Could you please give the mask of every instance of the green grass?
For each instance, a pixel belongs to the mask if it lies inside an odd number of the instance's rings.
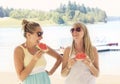
[[[21,21],[16,19],[5,17],[7,18],[0,18],[0,27],[16,27],[21,26]]]
[[[10,28],[13,27],[14,28],[23,26],[20,24],[22,23],[22,19],[16,19],[8,17],[4,17],[6,18],[0,18],[0,25],[1,29],[2,27],[6,28]],[[58,25],[54,23],[54,22],[46,20],[47,21],[39,21],[36,19],[25,19],[29,21],[33,21],[37,22],[42,26],[47,26]]]

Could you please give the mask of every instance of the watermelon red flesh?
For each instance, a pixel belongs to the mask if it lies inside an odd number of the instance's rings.
[[[39,42],[38,47],[43,50],[47,50],[47,48],[46,44],[42,43],[40,43]]]
[[[79,53],[77,54],[76,54],[75,58],[78,59],[85,59],[86,57],[85,53]]]

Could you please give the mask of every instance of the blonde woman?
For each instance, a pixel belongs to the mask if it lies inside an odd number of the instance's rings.
[[[77,22],[78,23],[74,23],[73,26],[70,31],[71,31],[72,36],[73,40],[73,41],[72,45],[67,47],[64,52],[62,66],[61,75],[65,77],[66,77],[65,84],[95,84],[95,77],[98,77],[99,73],[99,65],[98,54],[96,48],[93,46],[92,46],[89,35],[88,31],[86,27],[83,23]],[[75,59],[75,55],[78,53],[82,53],[80,52],[85,53],[86,57],[86,58],[81,61],[79,61]]]
[[[26,39],[27,40],[23,43],[19,45],[15,48],[14,55],[14,60],[16,72],[18,76],[18,77],[22,82],[24,84],[51,84],[50,81],[49,75],[52,75],[58,67],[60,65],[61,61],[61,56],[51,48],[48,45],[48,50],[47,52],[43,52],[43,51],[36,48],[36,47],[39,43],[40,41],[43,37],[42,38],[43,32],[43,31],[41,27],[38,23],[25,20],[23,20],[22,23],[24,32],[24,36]],[[53,65],[49,71],[45,70],[46,64],[47,63],[44,56],[45,53],[50,55],[51,56],[56,59],[56,61],[54,65]]]

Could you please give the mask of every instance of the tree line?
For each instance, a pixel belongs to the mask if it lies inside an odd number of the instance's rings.
[[[30,9],[32,10],[28,9],[20,9],[6,8],[0,7],[0,17],[9,17],[17,19],[21,19],[25,18],[27,19],[32,18],[30,19],[34,18],[33,19],[35,18],[40,21],[47,21],[45,20],[51,21],[57,24],[66,24],[70,22],[79,21],[86,23],[104,22],[106,22],[107,18],[106,12],[98,8],[94,8],[86,7],[84,4],[80,5],[75,3],[77,2],[72,2],[70,1],[66,4],[60,4],[60,7],[54,10],[50,10],[49,12],[42,11],[40,10]]]

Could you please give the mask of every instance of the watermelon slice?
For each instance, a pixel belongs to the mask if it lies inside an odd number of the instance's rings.
[[[41,51],[47,52],[48,50],[48,49],[47,45],[43,43],[39,43],[37,46],[37,48],[43,50]]]
[[[86,54],[82,52],[83,53],[77,53],[75,57],[75,59],[80,61],[86,58]]]

